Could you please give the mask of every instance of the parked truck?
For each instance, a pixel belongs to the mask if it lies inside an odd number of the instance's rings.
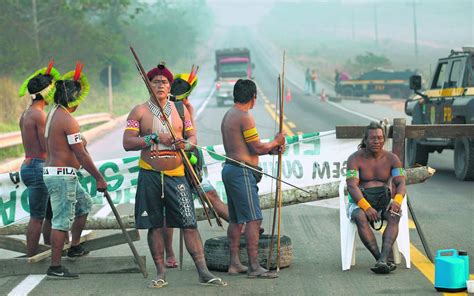
[[[409,96],[411,92],[409,88],[409,78],[417,72],[415,72],[410,70],[398,71],[379,69],[375,69],[364,73],[355,79],[353,79],[336,81],[335,89],[336,93],[345,96],[368,96],[374,94],[387,94],[392,98],[404,98]]]
[[[217,102],[217,106],[223,106],[226,100],[230,100],[233,101],[233,88],[236,81],[242,78],[253,79],[252,71],[254,67],[253,63],[251,62],[250,51],[246,48],[230,48],[226,49],[222,49],[216,50],[215,55],[216,62],[215,67],[216,74],[215,85],[216,88],[215,95]]]
[[[410,77],[410,87],[419,95],[405,102],[405,113],[412,117],[412,124],[474,124],[474,47],[463,47],[461,52],[452,50],[448,57],[440,58],[431,81],[424,93],[420,93],[422,78],[417,75]],[[474,138],[426,138],[424,139],[407,139],[407,166],[427,165],[429,154],[436,151],[440,153],[445,149],[454,149],[454,169],[456,177],[461,180],[474,180]]]

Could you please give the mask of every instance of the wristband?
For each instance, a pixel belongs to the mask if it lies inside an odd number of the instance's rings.
[[[147,135],[143,137],[146,145],[145,147],[149,147],[153,144],[152,143],[151,135]]]
[[[400,205],[402,204],[404,197],[404,196],[400,194],[396,194],[393,199],[396,202]]]
[[[160,143],[159,142],[159,138],[157,134],[156,133],[152,133],[151,135],[150,133],[150,140],[156,144]]]
[[[357,204],[358,206],[365,211],[367,211],[370,207],[371,209],[371,206],[369,202],[364,198],[363,198],[361,199],[357,202]]]

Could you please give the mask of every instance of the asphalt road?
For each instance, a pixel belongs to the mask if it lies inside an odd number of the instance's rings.
[[[421,243],[415,229],[410,230],[412,249],[412,269],[405,269],[403,264],[392,274],[385,276],[374,275],[368,269],[374,261],[357,238],[357,264],[349,271],[341,272],[339,248],[339,214],[336,201],[313,203],[283,208],[282,233],[292,238],[294,250],[294,260],[291,267],[281,270],[279,280],[250,280],[244,276],[232,277],[219,273],[230,285],[226,288],[204,288],[197,285],[197,275],[189,256],[185,254],[184,271],[170,270],[168,274],[169,287],[158,291],[146,288],[148,281],[139,274],[97,275],[83,275],[76,281],[58,281],[42,280],[28,295],[51,295],[56,294],[79,295],[135,295],[139,294],[148,295],[159,293],[163,295],[367,295],[375,294],[432,295],[435,291],[431,282],[433,267],[425,257]],[[467,250],[469,255],[474,256],[473,183],[456,181],[453,170],[453,152],[447,151],[431,156],[429,165],[437,170],[436,175],[423,184],[411,185],[408,189],[409,197],[432,252],[441,249],[455,248]],[[358,102],[322,103],[317,96],[305,96],[302,90],[303,70],[289,59],[286,67],[287,87],[291,89],[292,100],[285,105],[286,120],[292,133],[303,133],[334,130],[336,125],[365,125],[372,119],[405,117],[399,103],[362,104]],[[258,130],[263,138],[271,137],[276,129],[276,123],[265,106],[267,99],[271,104],[276,98],[276,79],[281,63],[281,50],[264,41],[257,33],[243,30],[219,33],[215,47],[246,46],[250,48],[255,65],[255,79],[259,87],[257,104],[252,112],[256,119]],[[212,54],[202,56],[199,84],[191,99],[197,113],[198,142],[202,145],[221,144],[220,127],[221,119],[230,105],[218,108],[212,95],[214,58]],[[90,144],[89,149],[95,160],[107,159],[135,155],[123,151],[121,144],[123,130],[119,129]],[[0,294],[7,294],[26,278],[19,276],[0,278]],[[142,239],[136,243],[139,253],[147,255],[147,268],[150,275],[154,275],[154,268],[146,242],[146,233],[141,231]],[[130,255],[126,245],[93,252],[90,256],[107,256]],[[199,226],[203,241],[211,237],[226,235],[225,231],[209,227],[206,222],[200,222]],[[319,82],[317,87],[330,91],[331,85]],[[264,226],[269,229],[269,212],[265,211]],[[122,213],[132,213],[132,207],[120,207]],[[474,264],[472,259],[470,266],[472,272]],[[174,250],[178,250],[176,238]]]

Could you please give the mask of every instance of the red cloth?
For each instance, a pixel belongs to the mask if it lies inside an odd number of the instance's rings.
[[[162,75],[166,77],[167,78],[169,83],[172,84],[174,79],[173,80],[173,75],[170,70],[163,65],[158,65],[158,66],[150,70],[147,74],[148,79],[151,81],[154,77],[158,75]]]

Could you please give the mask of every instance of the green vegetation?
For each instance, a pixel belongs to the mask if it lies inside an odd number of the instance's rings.
[[[189,57],[196,56],[195,51],[199,39],[209,34],[212,23],[211,14],[204,0],[142,2],[127,0],[3,0],[0,12],[0,53],[0,90],[0,132],[15,130],[19,116],[28,103],[28,98],[18,98],[18,88],[25,78],[38,69],[47,65],[50,59],[54,59],[56,68],[63,74],[74,69],[77,59],[85,64],[84,72],[88,77],[91,84],[91,91],[89,96],[79,108],[76,115],[109,111],[108,90],[100,81],[100,72],[109,65],[120,72],[122,82],[114,87],[113,114],[120,115],[130,111],[131,106],[143,100],[146,95],[146,90],[139,78],[129,48],[131,44],[137,51],[145,69],[150,69],[163,60],[172,68],[189,68],[194,61]]]

